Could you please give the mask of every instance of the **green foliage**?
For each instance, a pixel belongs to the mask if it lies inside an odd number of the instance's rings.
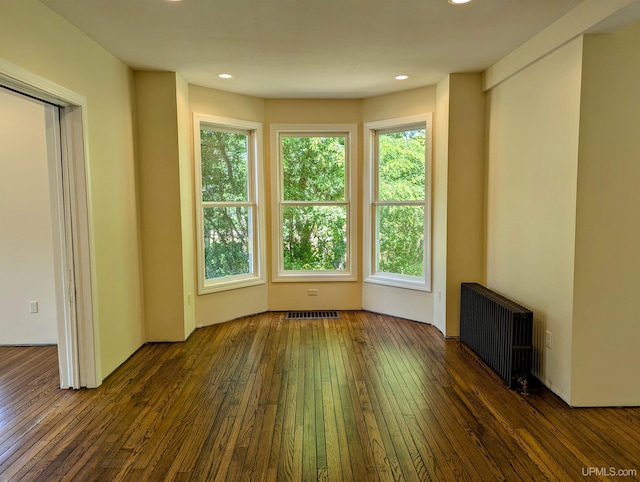
[[[220,132],[207,130],[201,130],[202,201],[206,202],[248,201],[248,135],[244,134]]]
[[[347,215],[345,205],[310,205],[287,205],[282,207],[283,227],[283,262],[285,270],[345,270],[347,244],[346,237]],[[288,136],[282,138],[283,196],[285,201],[316,202],[321,201],[345,201],[346,158],[344,136],[313,137],[309,136]]]
[[[346,253],[347,249],[346,236],[346,227],[347,219],[345,206],[283,206],[283,258],[285,270],[344,270],[346,266]]]
[[[413,130],[379,134],[378,139],[378,154],[379,158],[378,177],[378,200],[383,201],[404,201],[423,200],[425,195],[425,129]]]
[[[282,137],[283,198],[286,204],[282,207],[283,233],[283,258],[285,270],[345,270],[347,265],[346,140],[344,136],[300,136]],[[247,134],[201,130],[202,175],[202,199],[204,203],[233,203],[222,205],[207,205],[204,209],[204,251],[206,278],[211,279],[250,273],[252,250],[251,232],[253,207],[232,204],[249,201],[249,138]],[[378,136],[379,167],[378,172],[378,201],[423,201],[425,194],[425,129],[415,129],[401,132],[383,133]],[[378,205],[376,209],[377,271],[416,276],[423,276],[424,228],[424,205]]]
[[[248,201],[249,192],[248,161],[248,135],[244,134],[201,130],[202,202],[239,202]],[[214,279],[229,276],[250,273],[251,227],[250,216],[253,208],[242,206],[221,206],[217,207],[205,207],[203,213],[204,239],[205,279]]]
[[[290,136],[282,138],[282,154],[284,197],[284,201],[343,201],[345,197],[345,140],[344,136],[320,137],[301,136],[297,137]]]
[[[425,197],[425,129],[417,129],[398,132],[378,134],[378,201],[422,201]],[[424,207],[416,205],[376,206],[377,234],[377,271],[414,276],[424,276]]]
[[[414,276],[424,276],[424,206],[377,206],[378,236],[377,242],[378,248],[378,263],[377,270],[383,272]]]
[[[204,209],[204,251],[206,279],[213,279],[235,275],[246,274],[250,272],[249,258],[251,242],[248,235],[250,220],[248,207],[215,207]]]

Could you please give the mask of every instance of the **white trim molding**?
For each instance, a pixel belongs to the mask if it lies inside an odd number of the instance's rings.
[[[357,248],[358,243],[357,228],[358,205],[357,176],[357,124],[272,124],[270,136],[271,154],[272,203],[271,207],[272,247],[272,282],[320,282],[357,281],[358,277]],[[283,201],[283,179],[281,139],[282,135],[337,136],[345,136],[345,200],[340,202],[309,202],[315,205],[346,205],[347,215],[346,237],[347,241],[346,266],[344,270],[305,271],[285,270],[282,250],[283,240],[281,205]]]
[[[194,113],[193,116],[194,134],[195,188],[195,199],[197,214],[197,255],[198,291],[199,295],[258,285],[266,283],[266,275],[265,238],[266,234],[264,206],[264,189],[262,124],[258,122]],[[232,276],[210,280],[206,280],[204,252],[204,228],[202,190],[202,162],[200,145],[202,125],[215,129],[246,132],[249,137],[249,200],[244,205],[253,209],[255,218],[251,220],[252,228],[251,265],[251,272],[247,274]]]
[[[363,202],[363,270],[365,282],[407,289],[430,292],[432,283],[432,231],[431,227],[432,195],[432,113],[370,122],[364,124],[364,137]],[[376,264],[374,244],[376,243],[375,224],[373,217],[375,213],[377,184],[376,174],[377,150],[375,144],[378,132],[408,129],[419,125],[425,128],[425,194],[424,203],[419,204],[424,206],[424,258],[423,277],[381,272],[377,272],[375,268]]]

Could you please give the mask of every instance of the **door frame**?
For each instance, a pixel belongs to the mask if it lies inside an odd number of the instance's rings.
[[[93,249],[90,216],[91,211],[87,138],[87,101],[85,97],[0,58],[0,86],[59,107],[60,140],[59,151],[62,157],[50,171],[56,178],[50,180],[50,185],[56,189],[54,196],[57,206],[53,206],[54,215],[57,219],[54,260],[56,264],[56,292],[58,303],[58,355],[61,388],[94,388],[102,383],[99,350],[97,304],[95,289],[95,260],[91,255]]]

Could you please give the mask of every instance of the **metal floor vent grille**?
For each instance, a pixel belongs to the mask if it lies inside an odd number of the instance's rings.
[[[339,313],[333,309],[328,311],[293,311],[287,312],[285,318],[286,320],[307,319],[321,319],[326,318],[335,319],[339,318]]]

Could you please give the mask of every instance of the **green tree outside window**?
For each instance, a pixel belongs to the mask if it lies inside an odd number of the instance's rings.
[[[283,265],[285,270],[303,271],[346,270],[347,258],[347,221],[346,188],[346,137],[341,135],[333,136],[290,135],[281,137],[282,161],[282,193],[283,201],[281,205]]]

